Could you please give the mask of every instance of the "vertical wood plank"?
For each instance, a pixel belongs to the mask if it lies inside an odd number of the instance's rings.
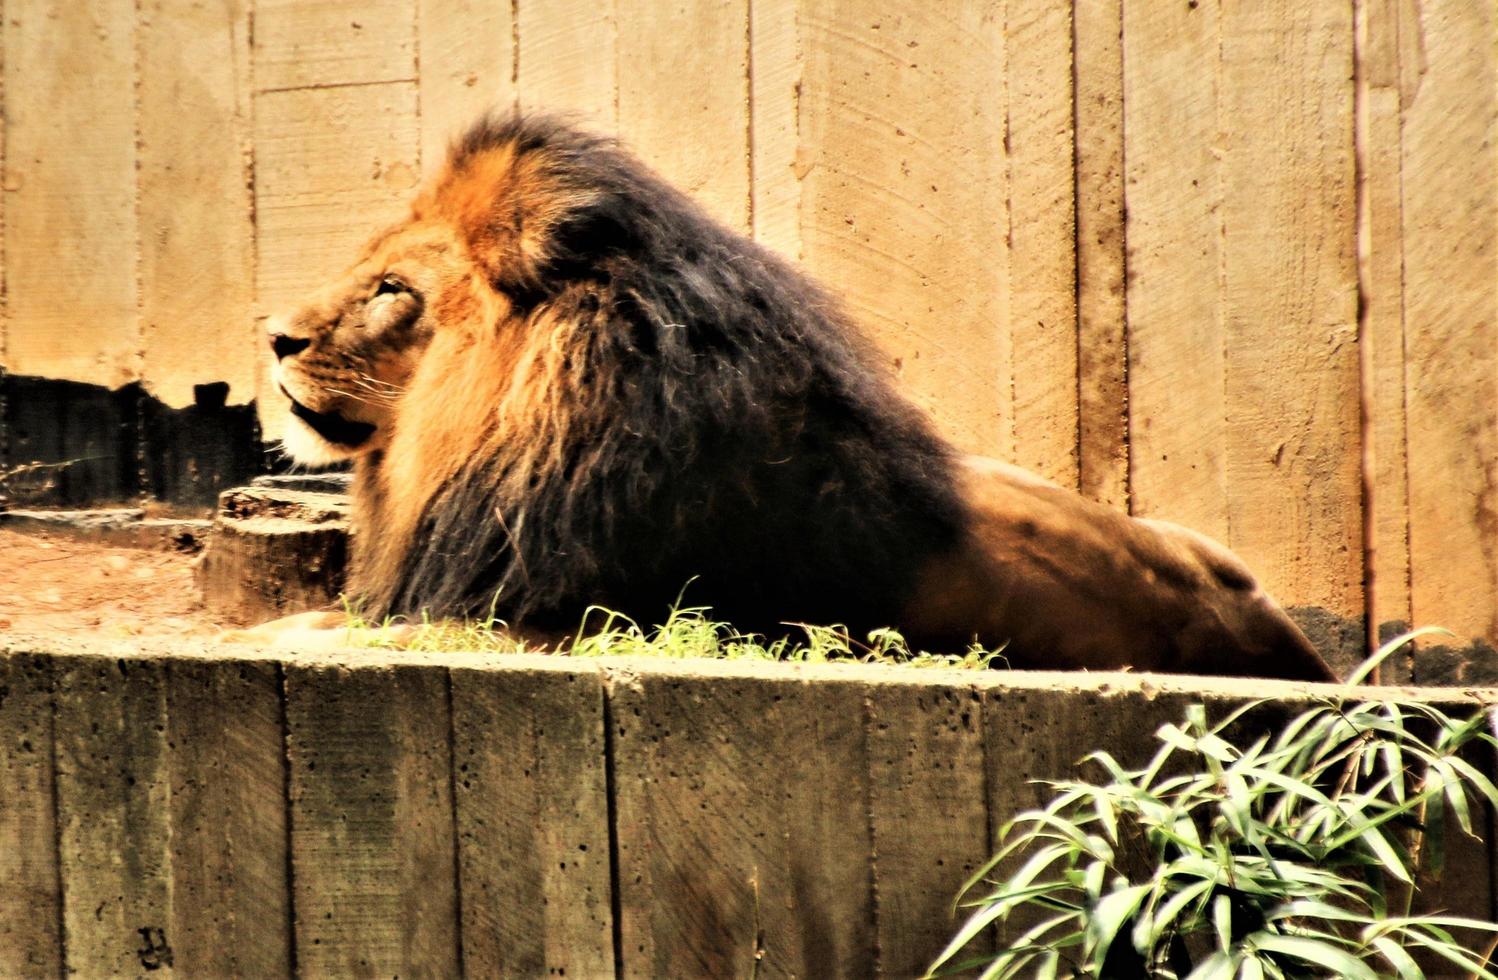
[[[486,111],[512,107],[515,103],[515,28],[512,5],[494,0],[418,0],[421,155],[422,172],[430,175],[443,162],[448,144]]]
[[[803,7],[802,81],[799,104],[800,138],[794,163],[803,170],[801,228],[803,248],[810,270],[843,294],[853,315],[880,345],[916,400],[933,411],[939,428],[963,449],[1010,457],[1014,448],[1008,309],[1008,200],[1004,125],[1006,76],[1002,0],[944,8],[862,0],[837,0]]]
[[[261,91],[415,80],[415,0],[254,0],[254,55],[256,87]]]
[[[171,876],[171,779],[168,765],[165,669],[160,662],[90,657],[56,661],[56,775],[66,972],[86,976],[134,975],[147,971],[167,977],[173,973],[173,892]]]
[[[173,950],[174,967],[186,976],[291,976],[292,944],[287,854],[284,739],[277,667],[273,662],[235,662],[224,659],[194,660],[182,656],[167,662],[168,740],[171,774],[170,789],[172,916],[167,935]]]
[[[256,247],[256,311],[261,317],[294,307],[350,263],[358,247],[382,226],[399,219],[420,176],[421,135],[416,60],[417,0],[380,0],[373,4],[328,0],[312,4],[291,0],[261,0],[256,6],[253,56]],[[266,356],[257,357],[260,418],[267,439],[279,438],[286,421],[285,399],[270,387]]]
[[[1219,0],[1196,3],[1123,0],[1126,203],[1130,483],[1135,514],[1169,518],[1225,541],[1229,537],[1225,460],[1223,330],[1220,291],[1222,237],[1218,158]]]
[[[867,862],[870,847],[861,686],[854,684],[803,685],[789,672],[774,677],[721,664],[704,664],[666,675],[610,669],[621,947],[627,977],[875,976],[873,914]]]
[[[230,402],[243,403],[254,398],[254,360],[259,351],[253,321],[253,231],[248,173],[248,11],[243,1],[204,5],[185,0],[148,0],[140,8],[139,160],[141,255],[142,376],[147,390],[171,408],[193,405],[195,384],[228,382]]]
[[[406,665],[356,668],[287,665],[285,673],[287,748],[290,775],[291,839],[297,961],[299,971],[312,976],[376,975],[453,976],[459,971],[459,911],[455,865],[447,677],[442,667]]]
[[[990,856],[982,703],[978,690],[946,682],[870,685],[868,730],[879,974],[890,978],[920,976],[951,938],[960,923],[951,912],[961,886]],[[985,951],[986,936],[969,947],[974,954]]]
[[[1008,0],[1006,10],[1010,210],[1010,306],[1008,319],[1013,348],[1015,462],[1065,486],[1078,487],[1078,369],[1074,95],[1072,0]]]
[[[358,249],[375,231],[405,215],[409,196],[418,178],[416,88],[407,82],[381,86],[263,93],[257,99],[256,115],[258,250],[258,305],[262,312],[276,312],[293,306],[354,261]]]
[[[1128,394],[1124,243],[1123,45],[1121,0],[1076,0],[1073,13],[1075,84],[1077,318],[1078,322],[1078,455],[1079,489],[1084,495],[1122,509],[1129,504]]]
[[[749,0],[672,0],[616,0],[618,33],[618,131],[638,154],[678,187],[703,204],[712,215],[741,231],[749,231],[749,197]]]
[[[50,662],[45,658],[10,653],[0,657],[0,976],[59,976],[62,972],[61,900],[55,820]]]
[[[1356,276],[1356,191],[1353,153],[1352,14],[1351,3],[1300,4],[1289,0],[1224,0],[1222,17],[1223,221],[1227,232],[1223,252],[1229,542],[1284,604],[1317,609],[1318,645],[1343,667],[1360,660],[1363,648],[1361,455]]]
[[[134,93],[135,7],[133,0],[107,0],[85,4],[59,0],[36,0],[6,5],[3,32],[7,127],[5,253],[7,268],[7,367],[9,372],[119,387],[139,377],[140,333],[137,305],[136,137]]]
[[[597,671],[584,665],[566,667],[526,657],[518,668],[453,669],[454,787],[457,817],[464,970],[474,976],[611,976],[614,969],[609,833],[602,680]]]
[[[794,261],[802,258],[801,212],[802,182],[807,172],[805,151],[801,145],[801,99],[803,76],[801,6],[799,0],[755,0],[750,5],[750,107],[751,223],[755,239]]]
[[[1370,625],[1376,630],[1373,643],[1407,630],[1411,624],[1404,343],[1403,255],[1401,186],[1402,154],[1398,7],[1406,0],[1359,0],[1358,17],[1362,185],[1359,232],[1359,253],[1365,324],[1359,343],[1363,359],[1363,400],[1371,416],[1364,462],[1372,467],[1363,475],[1369,490],[1372,553],[1368,556]],[[1391,675],[1392,663],[1384,671],[1386,679]]]
[[[1490,647],[1498,641],[1498,344],[1498,119],[1498,54],[1492,41],[1498,33],[1498,14],[1492,5],[1451,0],[1426,0],[1409,23],[1421,59],[1403,66],[1410,78],[1403,107],[1403,221],[1405,273],[1405,331],[1412,598],[1414,622],[1447,627]]]
[[[375,232],[406,214],[407,200],[419,179],[418,93],[414,83],[398,82],[378,85],[264,92],[257,96],[255,106],[257,307],[261,316],[290,309],[352,262],[359,246]],[[260,371],[260,416],[268,438],[278,438],[286,419],[285,399],[269,386],[268,371]]]
[[[513,0],[517,11],[519,52],[516,77],[520,106],[525,109],[565,112],[603,132],[615,132],[618,122],[617,0]]]

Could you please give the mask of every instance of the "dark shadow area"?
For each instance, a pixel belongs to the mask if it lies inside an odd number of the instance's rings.
[[[145,498],[194,510],[211,507],[220,491],[276,469],[278,456],[263,446],[254,404],[227,405],[228,384],[217,382],[195,386],[195,404],[179,409],[166,406],[136,382],[116,389],[70,381],[11,374],[0,376],[0,471],[14,471],[4,491],[15,505],[80,507],[133,502]]]

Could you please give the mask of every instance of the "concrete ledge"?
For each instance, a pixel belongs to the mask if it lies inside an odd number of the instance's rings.
[[[748,977],[912,977],[952,934],[951,901],[960,882],[992,851],[997,826],[1043,797],[1031,780],[1071,776],[1078,758],[1098,746],[1136,764],[1154,750],[1153,730],[1197,701],[1216,711],[1267,695],[1283,713],[1336,690],[1327,686],[1141,675],[953,672],[904,668],[355,651],[303,656],[206,645],[47,645],[16,638],[0,654],[0,974],[287,975],[440,975]],[[1481,843],[1456,841],[1430,900],[1465,915],[1493,916],[1492,857]],[[1420,698],[1471,709],[1498,699],[1498,691],[1377,688],[1359,694]]]

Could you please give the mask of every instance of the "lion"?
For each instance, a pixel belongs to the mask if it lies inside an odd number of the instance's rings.
[[[268,329],[276,382],[292,413],[284,447],[303,464],[354,463],[352,592],[370,617],[499,617],[523,635],[560,636],[595,605],[656,622],[690,581],[692,599],[747,632],[782,633],[793,623],[841,624],[852,633],[892,626],[919,650],[1001,647],[1011,667],[1141,670],[1335,680],[1316,650],[1232,552],[1178,525],[1132,518],[1000,461],[960,455],[898,389],[883,360],[831,295],[779,256],[716,221],[615,142],[549,116],[487,115],[455,142],[441,171],[417,194],[406,219],[374,236],[345,275]]]

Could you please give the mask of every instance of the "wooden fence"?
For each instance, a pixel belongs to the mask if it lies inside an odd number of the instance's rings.
[[[190,647],[59,649],[23,644],[0,649],[0,976],[431,977],[914,978],[955,932],[952,902],[960,885],[992,852],[1004,821],[1048,796],[1032,779],[1075,778],[1083,754],[1103,745],[1126,765],[1143,765],[1158,747],[1153,732],[1199,702],[1218,717],[1248,698],[1279,697],[1281,711],[1297,711],[1319,690],[1280,682],[905,668],[355,652],[342,659],[236,653]],[[1453,821],[1440,879],[1422,883],[1428,906],[1488,919],[1495,915],[1491,847],[1456,833]],[[1479,706],[1471,694],[1425,691],[1465,715]],[[1495,825],[1485,806],[1474,819],[1488,841]],[[1250,715],[1251,738],[1269,722]]]
[[[1498,637],[1498,11],[1487,0],[711,0],[370,0],[9,0],[4,9],[3,266],[4,459],[84,459],[55,480],[71,500],[139,494],[203,503],[221,483],[264,466],[249,402],[265,389],[256,323],[338,269],[370,230],[395,217],[450,135],[485,105],[570,109],[626,140],[723,219],[796,258],[844,294],[918,397],[962,446],[1006,457],[1138,514],[1173,517],[1232,544],[1331,646],[1361,647],[1367,627],[1439,623],[1490,647]],[[260,421],[270,438],[281,424],[273,399],[260,399]]]

